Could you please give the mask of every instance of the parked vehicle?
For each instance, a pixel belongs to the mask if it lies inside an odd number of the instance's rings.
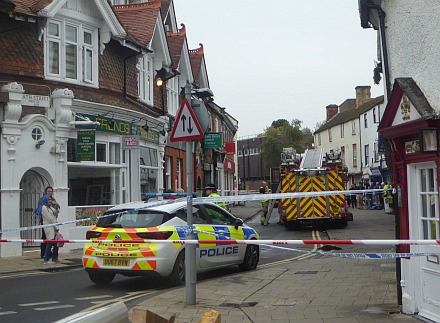
[[[169,278],[173,285],[179,285],[185,283],[185,258],[184,245],[178,240],[185,240],[187,233],[187,199],[179,199],[165,204],[156,202],[134,202],[120,205],[109,209],[93,228],[87,232],[87,238],[91,241],[85,245],[83,252],[83,266],[94,283],[101,285],[110,283],[118,273],[127,276],[156,275]],[[193,203],[192,212],[195,230],[195,240],[224,240],[228,239],[247,240],[260,239],[257,231],[244,224],[243,220],[237,218],[222,208],[212,203]],[[259,260],[259,246],[247,244],[222,244],[211,243],[196,245],[196,272],[201,272],[237,264],[242,270],[252,270],[256,268]],[[174,243],[144,243],[143,239],[177,241]],[[114,240],[110,243],[100,243],[99,240]],[[120,242],[116,240],[133,241],[134,243]]]
[[[346,167],[344,167],[340,158],[340,154],[332,151],[328,154],[324,154],[322,150],[312,149],[306,150],[302,156],[298,154],[292,148],[283,150],[282,159],[283,163],[280,167],[281,177],[281,193],[295,192],[298,193],[312,193],[330,191],[342,191],[344,188],[344,183],[346,176]],[[346,227],[349,220],[349,213],[344,194],[324,195],[318,195],[293,198],[286,198],[281,200],[281,206],[283,210],[280,210],[281,218],[286,228],[291,229],[296,229],[303,225],[326,227],[331,226]]]

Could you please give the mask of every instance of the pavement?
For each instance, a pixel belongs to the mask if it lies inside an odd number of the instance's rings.
[[[203,314],[210,309],[220,312],[222,323],[251,322],[278,322],[337,323],[382,322],[431,322],[418,316],[402,314],[397,300],[396,265],[395,260],[368,260],[333,257],[318,255],[301,254],[289,261],[271,265],[261,265],[256,270],[196,282],[196,305],[187,305],[185,286],[169,290],[139,303],[135,308],[146,309],[167,319],[176,314],[176,322],[185,323],[199,322]],[[354,222],[349,222],[348,229],[333,229],[327,231],[330,239],[394,239],[394,215],[387,214],[381,210],[367,210],[351,209],[354,215]],[[82,250],[74,250],[68,253],[60,252],[61,264],[43,264],[38,250],[25,250],[22,257],[0,258],[0,274],[36,271],[56,271],[81,266]],[[259,203],[247,203],[246,206],[237,206],[233,208],[232,213],[245,219],[259,214]],[[278,221],[278,215],[275,208],[269,226]],[[132,309],[128,314],[131,322]],[[395,247],[388,247],[388,253]],[[285,230],[281,225],[279,230]]]

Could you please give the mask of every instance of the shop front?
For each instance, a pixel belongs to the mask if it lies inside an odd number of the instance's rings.
[[[2,239],[40,239],[42,230],[26,229],[40,223],[33,213],[46,186],[54,187],[54,194],[61,207],[58,222],[73,222],[59,227],[65,239],[85,239],[85,233],[96,219],[92,219],[101,214],[111,206],[122,203],[141,200],[144,193],[163,191],[163,172],[165,144],[166,140],[159,132],[150,129],[146,130],[136,123],[140,116],[126,114],[126,118],[114,118],[119,108],[100,105],[100,110],[112,111],[106,115],[95,109],[89,109],[97,114],[86,114],[84,107],[77,107],[73,91],[66,89],[57,89],[48,96],[34,96],[30,93],[24,93],[23,86],[17,83],[8,83],[1,88],[0,107],[2,116],[1,165],[2,172],[1,181],[0,225],[3,231]],[[2,243],[0,247],[0,257],[17,256],[22,255],[22,245],[18,243]],[[65,244],[63,251],[82,247],[82,244]],[[23,114],[30,105],[37,113]],[[152,123],[160,124],[161,121],[150,117]],[[77,122],[79,117],[88,122]],[[25,247],[39,245],[28,243]]]
[[[379,127],[379,132],[390,142],[393,176],[392,186],[396,189],[397,206],[400,216],[396,219],[398,231],[396,238],[400,239],[423,240],[440,239],[439,210],[439,184],[440,177],[439,136],[440,122],[439,115],[432,107],[422,91],[412,78],[397,78],[390,99]],[[397,273],[402,291],[402,311],[407,314],[418,314],[436,322],[440,321],[440,295],[437,287],[440,283],[440,262],[438,252],[438,245],[400,245],[400,252],[427,253],[423,256],[405,258],[401,260],[401,271]]]

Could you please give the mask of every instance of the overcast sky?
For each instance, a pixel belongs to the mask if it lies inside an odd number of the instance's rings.
[[[372,29],[361,29],[357,0],[174,0],[177,22],[185,24],[190,49],[198,48],[201,42],[204,46],[206,64],[210,86],[215,96],[215,102],[239,121],[238,137],[253,135],[263,132],[274,120],[281,119],[291,120],[296,119],[303,121],[302,126],[313,130],[318,122],[325,120],[326,113],[325,107],[330,104],[340,104],[349,98],[355,98],[355,87],[361,85],[371,85],[372,98],[383,94],[383,82],[376,86],[373,81],[374,62],[377,58],[376,32]]]

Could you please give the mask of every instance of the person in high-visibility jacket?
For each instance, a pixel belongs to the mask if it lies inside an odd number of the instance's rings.
[[[260,219],[261,225],[267,225],[266,218],[268,211],[269,203],[269,199],[264,199],[264,198],[260,200],[262,206]],[[270,193],[270,191],[265,181],[263,181],[261,187],[260,185],[259,193],[262,194],[266,194]]]
[[[213,184],[207,184],[205,188],[205,196],[214,198],[216,197],[220,197],[220,196],[217,192],[217,187]],[[227,206],[225,202],[214,202],[214,203],[223,208],[226,209]]]

